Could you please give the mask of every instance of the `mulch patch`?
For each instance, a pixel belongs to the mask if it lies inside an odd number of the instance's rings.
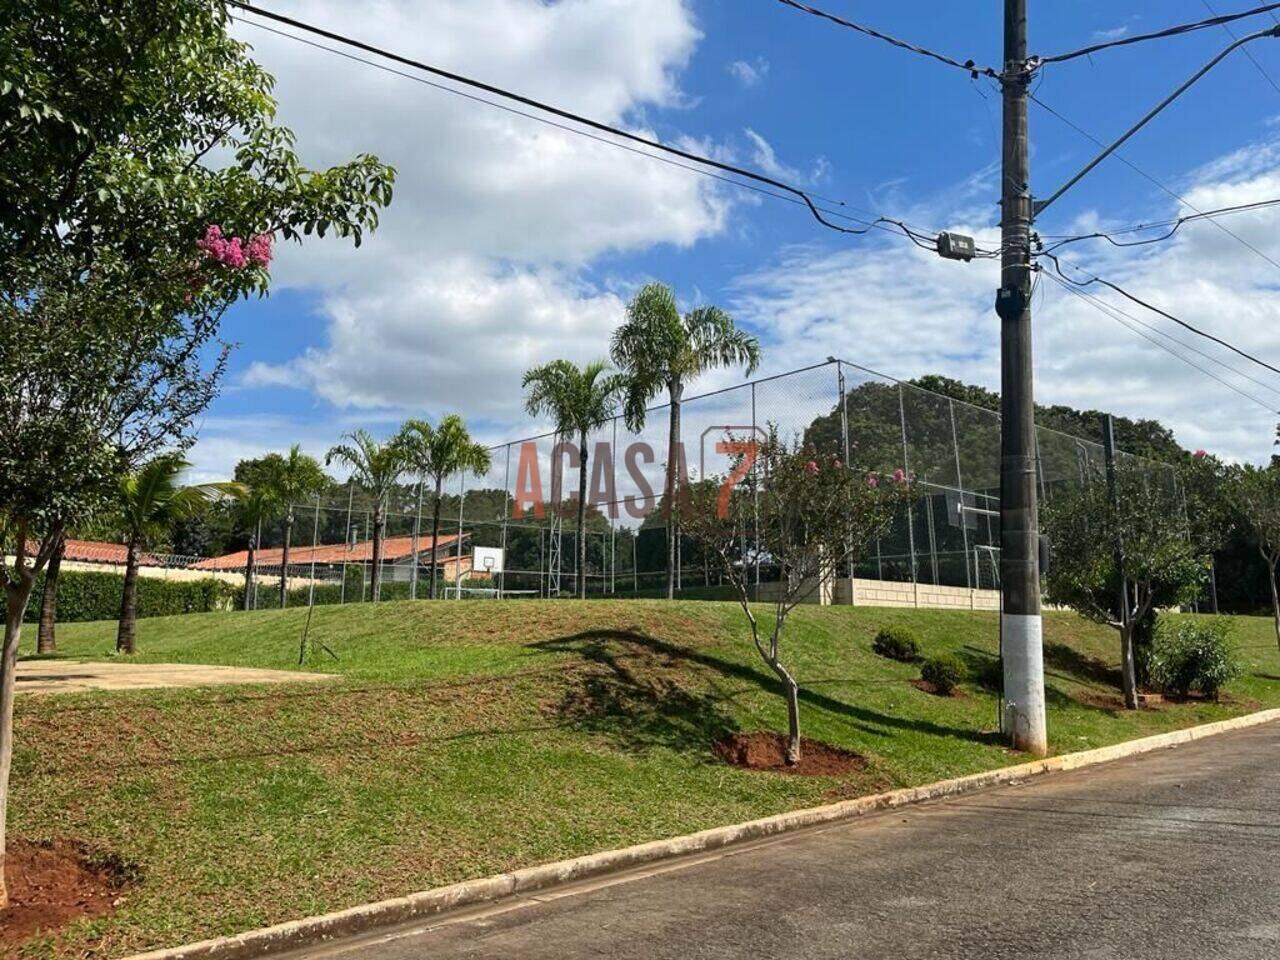
[[[0,912],[0,952],[19,945],[37,936],[50,934],[76,920],[100,916],[107,913],[116,905],[124,880],[123,871],[109,864],[91,859],[82,844],[63,840],[46,845],[14,840],[9,844],[5,863],[10,903],[8,908]]]
[[[864,772],[868,766],[866,758],[858,754],[821,742],[802,737],[800,762],[790,766],[785,761],[788,738],[783,734],[771,732],[734,733],[713,743],[715,754],[726,763],[747,769],[768,771],[803,776],[846,776]]]
[[[909,681],[912,686],[922,691],[932,695],[948,697],[956,699],[960,699],[965,696],[962,690],[958,687],[953,688],[949,693],[944,694],[939,691],[934,684],[919,678]]]

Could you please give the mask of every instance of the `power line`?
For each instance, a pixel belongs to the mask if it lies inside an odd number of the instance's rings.
[[[1143,328],[1201,357],[1228,372],[1248,381],[1280,397],[1280,388],[1256,377],[1230,364],[1193,344],[1180,339],[1154,325],[1094,296],[1080,292],[1080,295],[1095,301]],[[1049,273],[1050,278],[1068,286],[1074,291],[1077,289],[1067,282]]]
[[[1083,281],[1070,277],[1063,271],[1060,258],[1052,253],[1046,253],[1047,258],[1052,261],[1059,277],[1076,287],[1082,288],[1098,284],[1113,290],[1132,302],[1171,321],[1193,333],[1220,345],[1248,360],[1275,373],[1280,374],[1280,368],[1273,365],[1245,351],[1226,340],[1199,328],[1188,322],[1138,297],[1111,281],[1092,275],[1088,279]]]
[[[302,36],[249,20],[243,20],[244,24],[427,86],[478,103],[584,138],[768,197],[820,212],[826,216],[860,225],[861,229],[842,228],[819,219],[826,226],[846,234],[863,235],[873,229],[896,236],[900,233],[919,247],[936,252],[935,235],[897,219],[863,211],[869,218],[852,216],[818,202],[837,204],[848,209],[859,209],[839,200],[823,197],[763,176],[633,135],[586,119],[582,122],[681,156],[763,182],[777,185],[786,194],[652,152],[475,94],[440,83]],[[227,1],[233,5],[275,19],[289,20],[232,0]],[[999,256],[1000,252],[978,249],[977,259],[991,259]],[[413,63],[394,54],[378,52],[392,59]],[[327,33],[319,28],[311,28],[312,32]],[[363,48],[359,41],[348,41]],[[546,107],[551,111],[559,113],[556,108]]]
[[[1118,151],[1111,155],[1157,187],[1180,204],[1203,216],[1205,213],[1171,188],[1135,164]],[[1032,93],[1028,98],[1084,137],[1100,147],[1104,146],[1102,141]],[[1280,271],[1280,263],[1219,222],[1216,218],[1209,217],[1209,222]]]
[[[1263,77],[1277,93],[1280,93],[1280,86],[1247,46],[1242,51]],[[1216,12],[1208,0],[1202,0],[1203,5],[1211,15],[1218,16]],[[1221,25],[1233,40],[1238,39],[1237,34],[1225,23]],[[1280,21],[1273,12],[1270,17],[1280,25]]]
[[[962,63],[955,59],[920,46],[902,40],[862,24],[857,23],[796,0],[777,0],[784,5],[890,44],[896,47],[930,58],[942,63],[965,71],[975,78],[981,75],[999,77],[998,72],[989,67],[978,66],[971,60]]]
[[[1079,290],[1060,278],[1050,274],[1049,278],[1063,288],[1158,348],[1179,359],[1184,363],[1221,384],[1246,399],[1273,414],[1278,412],[1269,404],[1201,366],[1167,345],[1132,326],[1125,318],[1135,319],[1106,303]]]
[[[1205,20],[1174,26],[1155,32],[1116,39],[1096,44],[1078,50],[1052,56],[1035,58],[1038,64],[1059,63],[1090,55],[1103,50],[1154,40],[1184,35],[1201,30],[1224,25],[1239,20],[1280,9],[1280,3],[1271,3],[1259,7],[1237,13],[1217,16]]]
[[[1079,235],[1042,235],[1042,239],[1057,240],[1045,249],[1043,253],[1050,253],[1065,245],[1092,239],[1104,239],[1116,247],[1133,247],[1155,244],[1172,238],[1184,224],[1231,214],[1258,210],[1280,205],[1279,198],[1226,207],[1186,216],[1105,231]],[[1155,229],[1168,226],[1168,231],[1159,236],[1128,242],[1117,241],[1114,237]]]
[[[799,199],[819,223],[834,231],[848,235],[864,235],[876,227],[870,223],[857,228],[844,227],[830,221],[808,192],[778,179],[704,156],[594,120],[518,93],[441,68],[287,16],[253,6],[240,0],[226,0],[228,6],[328,39],[472,88],[485,92],[622,139],[689,161],[773,187]],[[924,245],[930,238],[917,237],[908,225],[887,218],[878,218],[876,223],[896,225],[918,245]]]

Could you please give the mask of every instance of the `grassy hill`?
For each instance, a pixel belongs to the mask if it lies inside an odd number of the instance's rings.
[[[74,838],[131,864],[139,877],[115,913],[72,930],[60,945],[32,945],[31,955],[80,955],[90,945],[107,956],[234,931],[516,867],[1020,761],[996,736],[996,701],[989,686],[997,643],[997,618],[988,613],[802,607],[794,614],[784,648],[801,684],[804,734],[865,755],[868,767],[847,777],[800,777],[735,769],[714,758],[712,740],[734,730],[784,729],[784,707],[749,644],[739,610],[719,602],[448,602],[316,607],[309,630],[340,657],[319,656],[303,668],[339,674],[327,684],[19,697],[10,836],[34,840]],[[1239,619],[1236,633],[1248,666],[1223,703],[1168,704],[1136,714],[1122,712],[1115,687],[1115,634],[1067,614],[1050,614],[1045,621],[1051,744],[1062,753],[1280,704],[1280,661],[1266,620]],[[307,612],[301,609],[149,619],[139,623],[139,660],[294,668]],[[952,651],[968,661],[975,677],[957,698],[937,698],[910,685],[918,669],[873,656],[869,643],[880,626],[910,626],[927,655]],[[60,656],[110,657],[114,623],[61,626]]]

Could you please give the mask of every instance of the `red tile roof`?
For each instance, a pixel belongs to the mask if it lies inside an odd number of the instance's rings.
[[[65,546],[64,561],[104,564],[124,566],[127,562],[127,545],[108,542],[71,539],[67,539]],[[144,566],[164,566],[163,561],[156,555],[144,552],[139,555],[139,563]],[[39,551],[39,544],[28,543],[27,551],[29,555],[33,555]]]
[[[290,566],[314,563],[321,564],[333,564],[367,562],[372,560],[372,540],[349,545],[293,546],[290,551]],[[248,563],[248,551],[240,551],[201,561],[191,565],[191,569],[213,571],[243,571]],[[414,538],[410,536],[387,537],[382,543],[384,562],[395,562],[410,557],[413,553]],[[256,562],[259,567],[279,566],[282,562],[282,548],[270,548],[257,550]],[[432,537],[418,536],[418,554],[432,552]],[[456,542],[459,535],[451,534],[440,538],[439,545],[442,549]],[[464,531],[462,536],[464,540],[471,535]]]

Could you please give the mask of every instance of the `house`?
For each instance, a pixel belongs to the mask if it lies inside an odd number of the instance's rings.
[[[77,539],[66,539],[61,570],[111,573],[123,575],[127,562],[127,545],[115,542]],[[202,574],[192,572],[189,557],[181,557],[149,551],[142,551],[139,556],[138,575],[144,577],[183,580],[193,580],[201,578]],[[29,558],[39,551],[38,543],[29,542],[27,548]]]
[[[409,582],[415,563],[419,568],[419,578],[428,575],[433,556],[437,558],[441,576],[447,581],[469,576],[473,557],[460,554],[472,534],[464,531],[439,537],[438,547],[429,535],[385,537],[382,543],[383,577],[388,582]],[[314,564],[317,580],[340,577],[343,566],[371,564],[374,546],[370,539],[349,544],[327,544],[291,547],[289,557],[290,577],[308,576]],[[248,563],[248,551],[236,552],[200,561],[191,565],[192,570],[216,573],[243,573]],[[283,557],[282,547],[260,549],[256,552],[255,565],[260,575],[279,575]]]

